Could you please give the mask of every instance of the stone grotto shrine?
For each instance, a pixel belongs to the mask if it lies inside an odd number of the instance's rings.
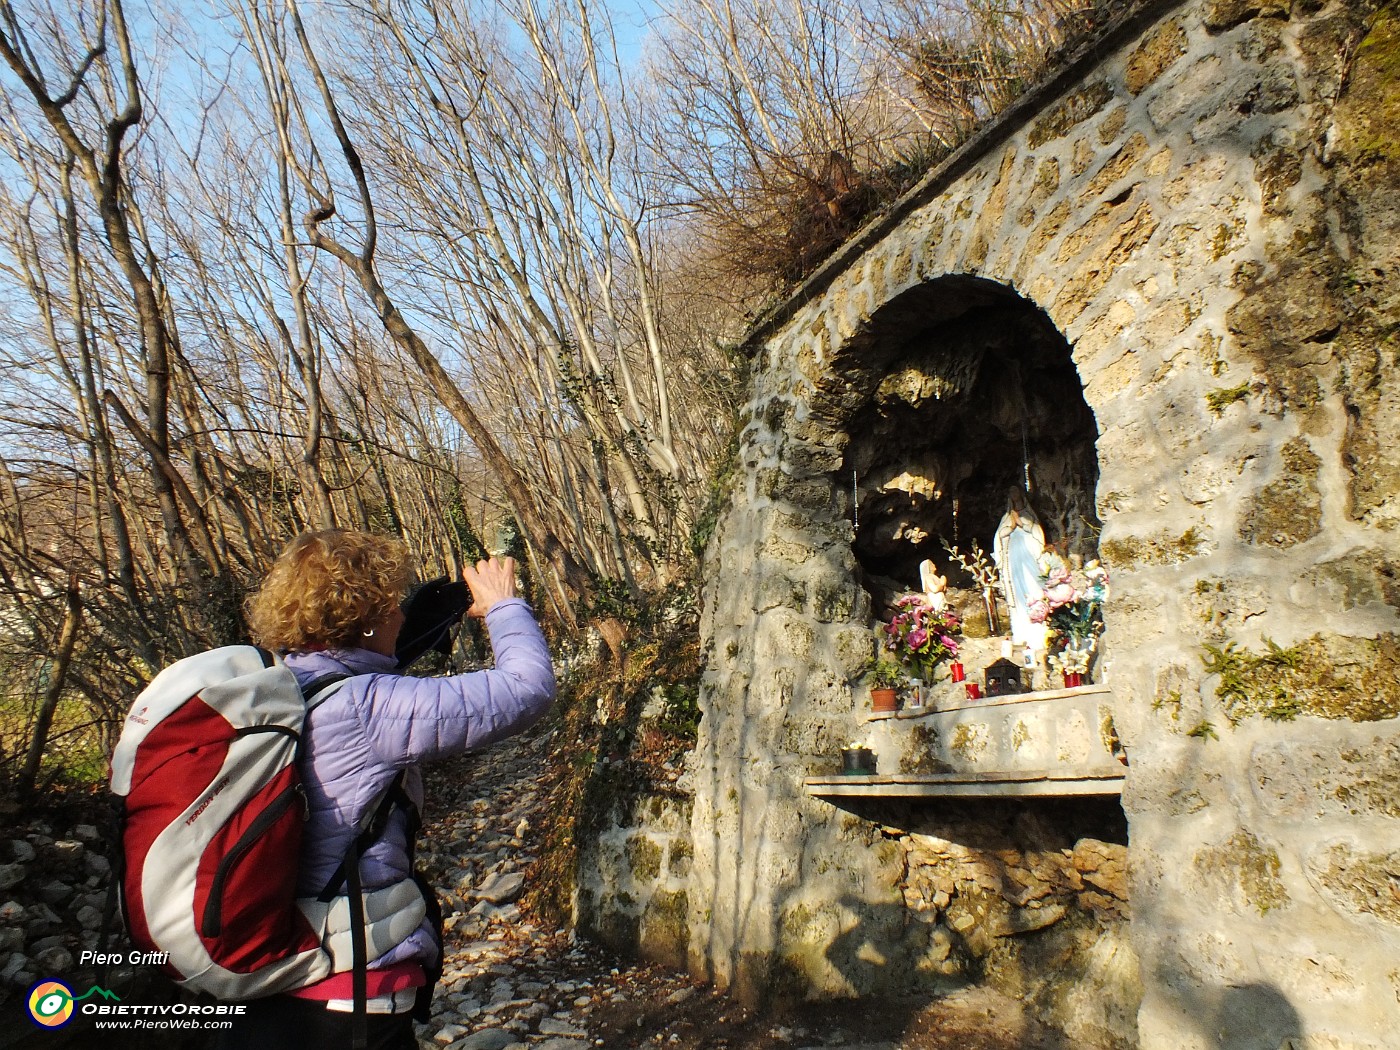
[[[750,997],[936,992],[984,982],[1022,998],[1076,1048],[1383,1050],[1400,1026],[1400,146],[1400,8],[1339,0],[1156,0],[1122,16],[857,235],[751,330],[752,371],[732,494],[706,556],[700,734],[679,791],[621,806],[581,862],[579,922]],[[1050,542],[1107,568],[1112,581],[1089,683],[1070,689],[1036,669],[1028,695],[974,700],[945,680],[892,717],[873,714],[866,675],[893,598],[920,586],[919,563],[932,559],[965,619],[968,680],[1000,654],[976,586],[943,547],[990,549],[1012,492],[1024,491]],[[841,750],[858,742],[877,754],[875,777],[842,776]]]

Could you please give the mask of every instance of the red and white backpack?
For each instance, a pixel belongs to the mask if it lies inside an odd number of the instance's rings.
[[[302,691],[290,669],[272,654],[251,646],[230,646],[180,660],[160,672],[133,704],[112,757],[111,790],[123,798],[121,895],[128,932],[138,949],[166,953],[165,972],[184,987],[234,1000],[270,995],[362,967],[415,930],[427,912],[423,897],[412,879],[361,896],[357,877],[350,884],[351,897],[322,901],[296,898],[299,855],[307,805],[297,764],[302,726],[308,712],[331,695],[347,675],[326,676]],[[346,862],[353,873],[360,849],[379,832],[364,828]],[[387,810],[383,803],[368,816],[381,823]]]

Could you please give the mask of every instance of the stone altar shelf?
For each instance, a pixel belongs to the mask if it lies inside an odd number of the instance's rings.
[[[984,696],[977,699],[944,697],[935,698],[934,702],[920,708],[906,708],[895,712],[881,713],[872,713],[866,716],[867,721],[895,718],[904,719],[921,718],[944,712],[977,709],[1047,700],[1091,694],[1112,693],[1108,686],[1100,684],[1091,684],[1076,687],[992,696]]]
[[[863,743],[877,753],[877,776],[810,776],[804,781],[809,794],[820,796],[974,797],[1120,795],[1127,760],[1113,724],[1113,692],[1106,684],[1093,685],[967,700],[946,695],[935,698],[935,706],[867,718]]]
[[[1078,775],[1059,771],[1043,771],[856,776],[810,777],[804,781],[808,794],[820,797],[1070,797],[1090,795],[1121,795],[1123,774],[1121,770]]]

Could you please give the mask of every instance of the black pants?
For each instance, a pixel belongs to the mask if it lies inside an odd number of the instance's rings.
[[[218,1033],[209,1050],[350,1050],[352,1043],[352,1013],[328,1010],[320,1001],[283,996],[247,1001],[245,1014],[231,1018],[234,1028]],[[367,1015],[368,1050],[417,1050],[418,1046],[410,1013],[390,1015]]]

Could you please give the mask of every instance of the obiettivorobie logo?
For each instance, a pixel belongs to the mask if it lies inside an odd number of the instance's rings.
[[[75,1012],[75,1004],[95,995],[107,1000],[120,1002],[120,997],[111,991],[94,985],[82,996],[74,996],[71,990],[62,982],[50,979],[36,983],[30,990],[27,1001],[27,1007],[32,1020],[38,1025],[48,1028],[58,1028],[68,1024]]]

